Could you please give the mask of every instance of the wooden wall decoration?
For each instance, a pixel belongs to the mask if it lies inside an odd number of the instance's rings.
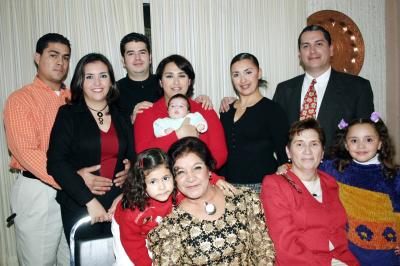
[[[331,62],[332,67],[336,70],[349,73],[357,76],[360,73],[364,60],[365,49],[362,35],[356,24],[346,15],[340,12],[332,10],[323,10],[312,14],[307,19],[307,25],[317,24],[323,27],[330,33],[334,50]]]

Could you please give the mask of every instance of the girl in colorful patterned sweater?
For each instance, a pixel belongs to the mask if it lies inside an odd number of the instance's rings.
[[[183,198],[182,194],[178,193],[174,193],[174,180],[169,167],[169,158],[161,149],[153,148],[144,151],[138,155],[136,161],[131,169],[128,177],[123,186],[123,198],[118,204],[112,222],[112,230],[114,241],[114,251],[116,259],[114,266],[118,265],[129,266],[133,265],[138,266],[151,266],[152,262],[147,249],[146,244],[147,234],[161,222],[162,218],[171,213],[173,206]],[[221,176],[213,175],[211,178],[211,183],[215,184],[228,194],[235,191],[232,185],[223,180]]]
[[[362,265],[400,265],[398,249],[400,226],[400,184],[399,167],[394,162],[394,149],[387,128],[375,111],[369,119],[361,119],[355,120],[348,124],[342,119],[337,133],[335,143],[331,150],[333,160],[322,163],[320,169],[335,177],[340,189],[340,198],[348,217],[347,231],[350,249]]]

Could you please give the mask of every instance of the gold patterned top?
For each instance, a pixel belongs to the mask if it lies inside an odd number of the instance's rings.
[[[242,266],[249,265],[273,265],[275,255],[273,243],[269,236],[265,222],[264,214],[257,194],[245,188],[237,189],[236,195],[232,196],[225,196],[225,212],[220,218],[214,221],[201,220],[193,216],[179,207],[173,210],[171,214],[164,218],[161,224],[150,232],[148,236],[150,249],[153,253],[153,265],[238,265]]]

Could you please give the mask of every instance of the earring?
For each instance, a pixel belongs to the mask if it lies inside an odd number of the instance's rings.
[[[291,163],[291,158],[288,158],[288,163]]]
[[[210,171],[209,173],[209,178],[210,180],[212,175]]]

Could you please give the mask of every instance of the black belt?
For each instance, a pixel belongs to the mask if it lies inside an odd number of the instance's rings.
[[[22,171],[22,175],[25,177],[33,179],[35,179],[39,180],[39,178],[38,178],[30,172],[28,171]]]
[[[48,186],[53,188],[52,186],[44,182],[40,179],[34,175],[30,172],[28,171],[22,171],[22,175],[25,177],[32,179],[38,180],[43,183],[43,184],[48,185]]]

